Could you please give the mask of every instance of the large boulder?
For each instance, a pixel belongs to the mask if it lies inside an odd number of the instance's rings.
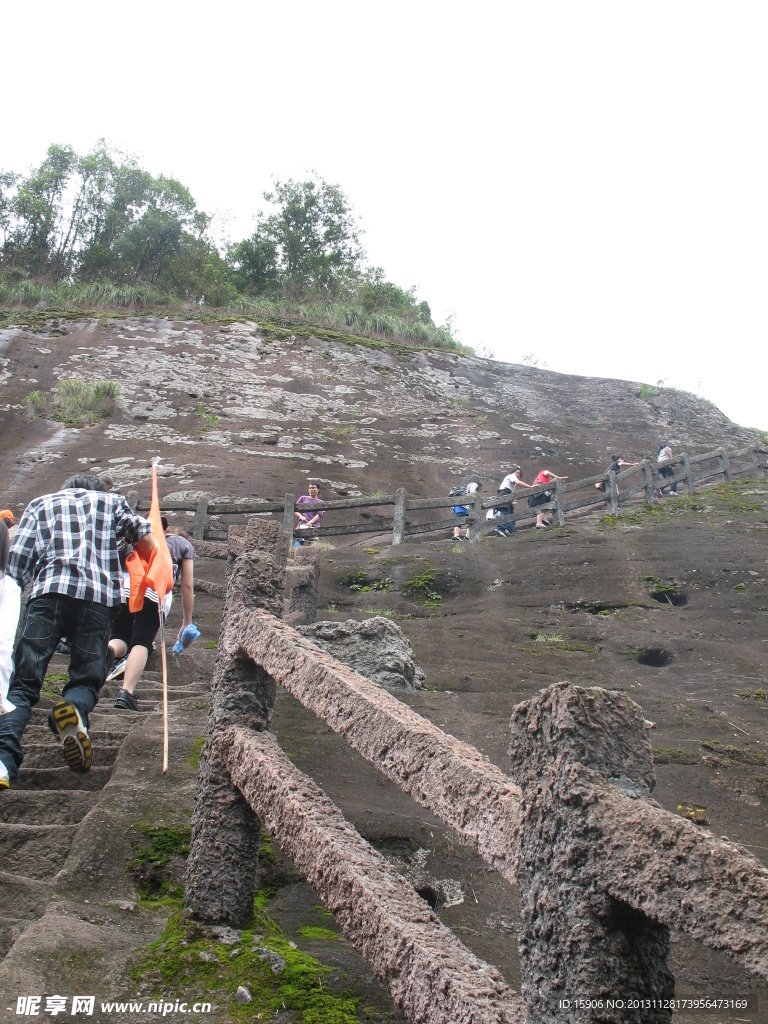
[[[424,676],[423,670],[415,664],[413,651],[410,642],[398,625],[381,615],[359,622],[351,619],[344,622],[322,621],[306,626],[299,626],[298,631],[320,648],[351,667],[361,675],[389,689],[421,689]]]

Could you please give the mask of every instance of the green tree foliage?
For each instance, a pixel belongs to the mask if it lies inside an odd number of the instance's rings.
[[[332,298],[349,293],[351,285],[359,279],[365,254],[360,242],[360,233],[348,199],[340,188],[316,176],[304,182],[274,180],[272,191],[262,197],[276,209],[270,215],[260,213],[255,234],[230,250],[230,259],[245,287],[259,293],[278,286],[281,292],[293,298],[319,297]]]
[[[344,191],[315,174],[303,181],[275,179],[263,197],[270,208],[258,214],[254,233],[221,253],[211,235],[211,217],[198,209],[190,190],[174,178],[149,174],[134,158],[116,151],[101,140],[91,153],[79,156],[71,146],[51,145],[42,163],[25,175],[0,170],[0,292],[22,302],[39,301],[42,294],[75,289],[85,295],[119,296],[124,304],[133,295],[166,295],[188,303],[245,308],[254,303],[264,303],[280,315],[291,315],[367,333],[454,345],[450,327],[435,327],[428,302],[417,300],[415,287],[405,290],[387,280],[381,267],[366,268],[358,220]]]

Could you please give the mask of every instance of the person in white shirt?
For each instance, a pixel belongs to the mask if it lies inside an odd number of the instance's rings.
[[[15,705],[8,700],[8,690],[14,669],[13,658],[13,646],[20,613],[21,599],[21,591],[16,581],[6,574],[10,543],[10,534],[4,519],[0,519],[0,715],[15,709]]]
[[[521,466],[514,466],[501,482],[497,492],[497,497],[513,495],[518,485],[527,488],[531,486],[520,479]],[[497,519],[512,514],[515,509],[511,500],[508,506],[496,506],[488,510],[486,516],[487,520]],[[515,522],[511,522],[496,526],[496,534],[500,536],[511,536],[515,528]]]

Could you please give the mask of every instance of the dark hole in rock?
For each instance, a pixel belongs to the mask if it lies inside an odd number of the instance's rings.
[[[627,608],[628,604],[617,603],[579,601],[573,604],[566,605],[567,610],[574,612],[579,612],[583,611],[593,615],[598,615],[601,613],[610,613],[618,610]]]
[[[654,600],[662,604],[669,604],[676,607],[684,606],[688,604],[688,598],[686,594],[671,590],[653,590],[650,595]]]
[[[663,648],[657,647],[652,647],[638,650],[635,656],[638,663],[652,667],[663,667],[669,665],[673,660],[673,655],[668,651]]]
[[[663,930],[663,926],[658,925],[641,912],[618,900],[611,898],[607,924],[611,931],[621,931],[631,946],[638,940],[643,940],[656,930]]]
[[[428,903],[433,911],[437,906],[439,898],[438,893],[430,885],[425,885],[416,889],[417,894]]]

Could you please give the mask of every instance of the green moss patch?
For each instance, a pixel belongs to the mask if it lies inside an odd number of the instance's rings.
[[[154,995],[169,991],[183,993],[187,999],[204,998],[219,1007],[226,1006],[229,1021],[271,1020],[279,1011],[289,1011],[298,1024],[358,1024],[359,1000],[348,989],[336,994],[331,990],[327,978],[330,970],[289,941],[278,926],[261,908],[256,907],[251,925],[239,933],[239,942],[232,947],[217,942],[210,929],[201,927],[184,917],[179,900],[163,935],[147,949],[133,972],[133,981],[152,984]],[[252,1003],[240,1005],[233,999],[239,986],[247,987],[253,998]],[[309,929],[318,931],[336,936],[327,929]]]
[[[338,937],[337,933],[329,929],[316,926],[302,926],[297,930],[297,934],[301,937],[310,940],[338,941]]]
[[[701,741],[701,746],[716,753],[730,760],[747,764],[764,766],[768,763],[768,759],[765,754],[739,748],[729,745],[723,744],[718,741]]]
[[[194,740],[190,747],[190,752],[188,760],[189,765],[196,769],[198,768],[201,754],[205,741],[205,737],[203,736]]]
[[[188,855],[191,836],[191,827],[170,827],[165,825],[139,824],[138,829],[142,837],[134,859],[130,865],[141,899],[152,902],[180,898],[182,890],[179,879],[184,861]]]
[[[699,759],[696,753],[677,748],[653,748],[653,754],[654,762],[658,764],[669,764],[690,765],[699,764]]]

